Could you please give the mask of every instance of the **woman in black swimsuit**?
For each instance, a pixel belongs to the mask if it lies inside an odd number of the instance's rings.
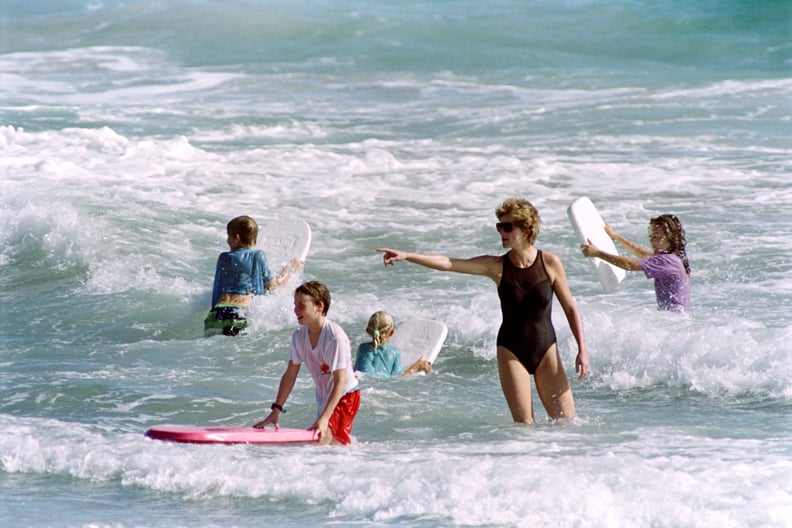
[[[553,420],[573,417],[575,413],[574,401],[568,379],[562,365],[551,317],[552,298],[555,293],[579,347],[575,365],[580,380],[588,374],[589,363],[581,319],[568,285],[563,265],[555,254],[540,251],[533,245],[539,230],[540,220],[536,209],[526,200],[509,198],[495,211],[499,221],[496,225],[503,247],[510,250],[503,256],[484,255],[467,259],[458,259],[436,254],[419,254],[384,248],[376,250],[382,252],[385,265],[404,260],[437,270],[488,276],[497,284],[503,318],[497,339],[497,354],[500,382],[514,421],[520,423],[534,423],[531,390],[531,374],[536,382],[537,392],[548,415]]]

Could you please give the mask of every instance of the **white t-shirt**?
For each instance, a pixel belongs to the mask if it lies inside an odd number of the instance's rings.
[[[311,347],[307,326],[300,326],[294,333],[292,337],[290,360],[297,365],[304,363],[310,372],[315,383],[316,388],[315,393],[317,404],[317,418],[325,408],[333,387],[333,371],[341,369],[346,369],[344,394],[357,388],[358,382],[355,376],[351,356],[351,349],[350,340],[341,326],[325,318],[324,324],[316,348]]]

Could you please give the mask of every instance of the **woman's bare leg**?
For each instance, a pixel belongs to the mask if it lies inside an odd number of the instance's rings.
[[[549,417],[554,420],[565,418],[572,418],[575,414],[574,400],[567,376],[563,368],[557,346],[553,345],[544,356],[534,375],[538,394]]]
[[[527,370],[512,352],[500,345],[497,349],[497,356],[501,386],[514,422],[529,424],[534,423],[534,416],[532,404],[531,383],[531,377]]]

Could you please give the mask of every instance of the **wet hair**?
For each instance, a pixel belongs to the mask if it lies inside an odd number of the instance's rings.
[[[538,236],[541,221],[537,209],[528,200],[512,197],[505,200],[496,210],[496,217],[500,220],[503,216],[510,215],[513,223],[524,231],[528,232],[528,239],[529,243],[533,244]]]
[[[675,215],[669,214],[664,214],[650,220],[650,229],[654,229],[658,231],[669,241],[670,245],[668,252],[678,255],[682,261],[688,276],[691,272],[690,264],[686,252],[686,234],[681,222]]]
[[[370,318],[366,330],[367,334],[373,338],[374,349],[378,348],[387,341],[390,333],[394,326],[392,316],[386,312],[382,311],[376,311]]]
[[[247,247],[251,247],[255,245],[257,241],[258,230],[258,226],[254,219],[248,216],[243,215],[230,220],[227,225],[227,232],[231,235],[238,235],[243,246]]]
[[[323,315],[327,315],[331,302],[331,297],[328,288],[322,283],[318,281],[309,281],[302,284],[295,289],[295,294],[302,294],[310,297],[315,304],[323,303]]]

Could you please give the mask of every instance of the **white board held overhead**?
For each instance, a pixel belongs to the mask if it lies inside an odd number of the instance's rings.
[[[576,231],[581,243],[586,243],[588,239],[599,249],[610,254],[619,255],[617,248],[604,229],[605,223],[594,205],[588,197],[582,197],[577,199],[568,207],[567,212],[569,219]],[[588,258],[596,270],[600,281],[606,292],[610,293],[616,290],[626,275],[626,271],[598,258]]]

